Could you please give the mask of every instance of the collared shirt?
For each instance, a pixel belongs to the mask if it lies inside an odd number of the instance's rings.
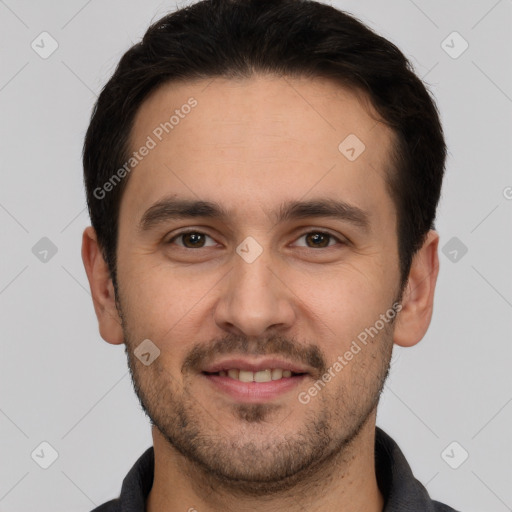
[[[380,428],[376,426],[375,461],[377,482],[385,501],[383,512],[456,512],[453,508],[431,499],[425,488],[414,476],[409,465],[400,449],[393,439]],[[154,472],[154,450],[151,446],[140,457],[123,480],[120,496],[96,508],[91,512],[144,512],[146,499],[152,487]]]

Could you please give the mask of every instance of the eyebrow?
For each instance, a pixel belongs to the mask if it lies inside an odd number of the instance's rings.
[[[276,212],[272,212],[272,216],[276,223],[300,219],[325,217],[332,218],[350,223],[366,232],[370,229],[369,214],[358,207],[340,200],[328,199],[317,199],[306,201],[288,201],[282,204]],[[220,220],[226,222],[232,215],[223,206],[216,202],[201,200],[179,199],[172,197],[159,200],[146,210],[139,223],[139,232],[149,231],[160,224],[172,220],[199,218],[207,218]]]

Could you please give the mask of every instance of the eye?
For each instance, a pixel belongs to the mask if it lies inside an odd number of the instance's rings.
[[[180,247],[187,249],[198,249],[207,247],[211,247],[216,245],[215,241],[208,235],[199,231],[191,231],[181,232],[170,239],[166,244],[174,244],[178,239],[182,243],[175,243]],[[337,244],[345,245],[346,242],[328,232],[318,231],[311,231],[301,235],[297,240],[305,239],[306,245],[297,244],[298,246],[313,249],[318,249],[330,247]],[[212,243],[206,244],[206,239],[210,239]]]
[[[182,232],[170,239],[167,243],[172,244],[176,240],[180,240],[184,243],[176,245],[189,249],[208,247],[205,244],[205,239],[208,238],[213,241],[213,240],[210,236],[198,231],[188,231],[186,232]],[[214,243],[209,246],[215,246],[215,241]]]
[[[330,244],[329,241],[334,241],[343,244],[345,243],[337,237],[329,233],[320,231],[310,231],[300,236],[297,240],[305,238],[306,244],[311,243],[312,245],[301,246],[303,247],[312,248],[323,248],[331,246],[337,244]]]

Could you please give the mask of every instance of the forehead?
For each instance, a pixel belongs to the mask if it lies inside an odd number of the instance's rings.
[[[261,211],[262,206],[271,210],[284,200],[295,200],[309,196],[339,198],[369,208],[377,202],[393,216],[392,206],[386,185],[389,163],[389,153],[393,135],[363,96],[325,79],[302,79],[258,75],[244,80],[219,78],[192,82],[166,83],[151,94],[140,107],[135,117],[130,140],[131,151],[137,151],[144,146],[151,147],[131,171],[121,205],[121,211],[142,214],[144,209],[162,197],[172,194],[190,198],[211,200],[226,204],[236,218],[237,211],[245,217],[251,212]]]

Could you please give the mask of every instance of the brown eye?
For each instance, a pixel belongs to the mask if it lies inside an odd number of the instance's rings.
[[[212,238],[207,235],[203,233],[195,231],[190,231],[181,233],[170,239],[168,243],[171,244],[176,240],[181,240],[182,243],[176,245],[189,249],[208,247],[205,244],[206,238]],[[216,245],[212,244],[210,245]]]
[[[325,247],[329,245],[329,239],[331,238],[330,235],[323,233],[311,233],[306,235],[306,240],[310,241],[312,243],[313,247]]]
[[[333,235],[329,233],[318,231],[312,231],[302,235],[299,239],[304,238],[306,242],[306,245],[301,245],[302,247],[313,248],[324,248],[337,244],[329,243],[333,240],[339,243],[343,242]]]

